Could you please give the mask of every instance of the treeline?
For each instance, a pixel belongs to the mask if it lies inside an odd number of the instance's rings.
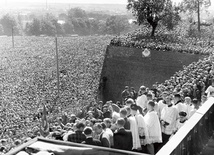
[[[56,34],[61,35],[71,35],[75,34],[83,36],[88,35],[103,35],[107,34],[118,35],[123,32],[127,32],[132,26],[128,21],[128,17],[125,15],[111,15],[105,14],[101,12],[87,12],[79,8],[73,8],[69,10],[68,9],[67,13],[62,13],[57,16],[51,15],[53,14],[47,13],[42,16],[38,16],[34,15],[31,20],[26,22],[23,27],[23,20],[19,16],[16,18],[8,14],[4,16],[0,19],[0,35],[12,35],[12,28],[13,28],[15,35],[33,35],[37,36],[42,35],[52,36]]]

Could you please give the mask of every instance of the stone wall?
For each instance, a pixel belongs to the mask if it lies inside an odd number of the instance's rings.
[[[107,48],[101,76],[99,91],[99,99],[103,100],[104,102],[108,100],[113,100],[115,103],[117,100],[121,100],[121,93],[126,85],[132,87],[137,91],[141,85],[146,85],[144,86],[150,87],[156,82],[163,82],[171,76],[177,71],[181,70],[183,67],[183,65],[187,65],[195,61],[198,61],[203,56],[199,55],[188,54],[176,52],[164,51],[151,50],[151,54],[150,57],[142,57],[142,49],[124,47],[108,46]]]

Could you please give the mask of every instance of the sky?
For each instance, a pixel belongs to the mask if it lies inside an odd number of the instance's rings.
[[[100,4],[98,3],[103,4],[127,4],[127,0],[47,0],[48,2],[53,3],[93,3]],[[0,2],[6,3],[4,2],[7,1],[7,3],[14,3],[21,2],[36,3],[34,2],[44,3],[47,1],[45,0],[0,0]],[[180,0],[173,0],[174,2],[177,1],[182,1]]]
[[[82,3],[87,4],[87,3],[104,4],[127,4],[127,1],[129,0],[47,0],[47,2],[52,3]],[[46,0],[0,0],[0,5],[2,5],[6,4],[6,1],[8,4],[24,2],[25,3],[46,3]],[[181,0],[172,0],[172,1],[177,3],[183,1]],[[214,2],[213,2],[210,8],[214,10]],[[212,1],[214,0],[210,0]]]

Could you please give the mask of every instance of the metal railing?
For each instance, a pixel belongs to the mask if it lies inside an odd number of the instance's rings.
[[[210,97],[196,112],[179,130],[168,142],[165,146],[163,146],[159,152],[155,155],[191,155],[198,154],[202,151],[209,139],[213,134],[214,128],[214,98]]]

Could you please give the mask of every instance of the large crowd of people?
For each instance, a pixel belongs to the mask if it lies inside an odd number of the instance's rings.
[[[160,28],[157,29],[157,33],[155,38],[150,38],[149,34],[147,33],[151,31],[146,27],[142,27],[126,34],[114,37],[109,44],[115,46],[142,48],[148,48],[152,50],[168,51],[173,52],[187,53],[194,54],[198,54],[209,55],[213,50],[214,42],[209,39],[208,39],[202,38],[204,39],[186,37],[182,36],[178,36],[174,34],[174,30],[173,33],[168,32],[168,34],[162,34],[167,30],[163,30]]]
[[[213,64],[213,57],[208,57],[193,63],[188,66],[184,66],[184,70],[177,72],[168,80],[161,84],[155,83],[151,89],[144,86],[140,87],[138,92],[132,87],[126,86],[124,91],[121,94],[121,101],[119,102],[108,101],[104,103],[101,101],[97,103],[92,103],[87,106],[82,107],[81,111],[76,114],[68,114],[61,109],[56,118],[49,112],[47,116],[49,127],[47,138],[71,142],[87,144],[111,148],[154,154],[169,141],[169,140],[188,120],[210,96],[214,98],[214,83],[213,79],[214,73]],[[15,125],[11,128],[4,128],[4,131],[1,131],[0,152],[3,154],[29,140],[37,136],[41,136],[40,128],[40,124],[42,117],[42,109],[40,109],[38,113],[27,118],[22,125]],[[7,116],[4,116],[0,119],[6,119]],[[25,129],[25,134],[20,130]]]

